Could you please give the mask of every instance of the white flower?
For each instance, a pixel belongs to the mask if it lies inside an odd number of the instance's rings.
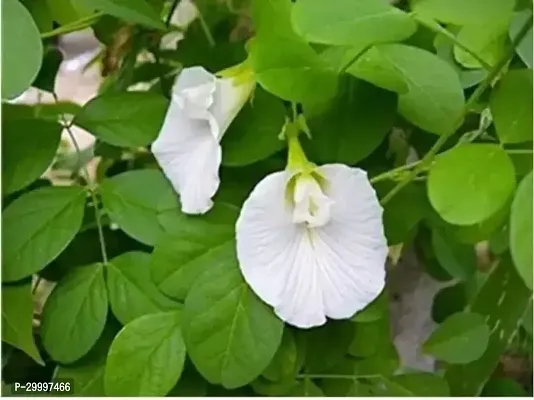
[[[364,170],[340,164],[333,164],[316,167],[304,161],[300,170],[290,169],[268,175],[254,189],[244,204],[236,226],[237,236],[237,256],[243,276],[256,294],[264,301],[273,307],[277,315],[289,324],[302,328],[324,325],[327,317],[338,319],[349,318],[374,300],[382,291],[385,281],[385,265],[388,249],[383,230],[382,208]]]
[[[183,212],[190,214],[203,214],[210,210],[213,204],[212,199],[220,184],[218,173],[221,162],[221,150],[220,141],[226,130],[248,99],[254,87],[254,82],[242,67],[233,71],[242,71],[241,75],[224,78],[219,78],[200,67],[191,67],[183,70],[174,84],[171,102],[158,138],[153,142],[151,149],[156,159],[175,189],[179,193]]]

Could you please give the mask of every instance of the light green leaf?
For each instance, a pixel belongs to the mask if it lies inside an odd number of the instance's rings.
[[[262,2],[253,2],[253,21],[255,25],[257,34],[251,46],[250,57],[257,81],[268,91],[285,100],[300,102],[319,102],[331,97],[335,94],[337,82],[337,75],[317,54],[303,39],[296,35],[291,26],[290,19],[292,3],[288,0],[273,0]],[[272,29],[274,23],[278,29]],[[316,87],[322,87],[319,92]]]
[[[130,252],[124,253],[110,261],[106,265],[107,277],[106,281],[111,309],[119,321],[124,325],[135,319],[144,315],[153,313],[181,308],[180,304],[169,299],[160,292],[151,280],[149,267],[151,258],[149,254],[141,252]]]
[[[234,254],[229,254],[217,264],[210,267],[197,279],[186,298],[184,312],[184,337],[189,355],[199,372],[211,383],[220,384],[226,388],[234,388],[246,385],[259,376],[273,358],[281,342],[284,324],[274,314],[270,308],[259,300],[241,277]]]
[[[81,227],[84,212],[85,196],[85,190],[80,187],[47,187],[27,193],[18,198],[6,208],[2,216],[3,229],[10,234],[3,237],[2,266],[2,281],[16,281],[35,273],[42,269],[51,261],[57,257],[72,240]]]
[[[152,28],[164,30],[166,27],[156,9],[148,2],[144,0],[82,0],[81,2],[84,6],[96,9],[110,15],[114,16],[127,22],[136,23]]]
[[[171,225],[175,222],[179,221],[182,215],[179,208],[178,196],[161,171],[148,169],[129,171],[113,177],[102,182],[100,188],[103,204],[111,219],[130,236],[139,241],[148,245],[154,245],[160,236],[165,232],[163,226],[164,222]]]
[[[43,48],[39,31],[31,15],[25,7],[17,0],[2,0],[2,99],[12,99],[22,94],[25,90],[29,88],[39,71],[41,65],[43,54]]]
[[[516,50],[517,53],[523,61],[529,68],[533,68],[533,32],[532,26],[521,42],[517,45]],[[509,30],[510,39],[514,40],[519,33],[521,29],[527,21],[532,12],[531,10],[526,10],[515,14],[510,25]]]
[[[503,354],[509,346],[511,341],[520,327],[520,322],[528,307],[532,297],[532,291],[526,288],[509,260],[506,258],[501,260],[484,282],[476,297],[470,306],[471,311],[480,314],[486,321],[491,333],[487,350],[477,360],[465,365],[453,365],[448,368],[445,375],[451,389],[451,396],[479,396],[485,384],[496,369]]]
[[[397,96],[393,93],[377,88],[363,81],[348,76],[343,79],[343,85],[341,90],[327,110],[319,115],[308,119],[308,124],[312,134],[312,141],[305,141],[307,153],[321,163],[329,163],[338,162],[348,164],[355,164],[365,158],[377,148],[389,132],[395,120],[397,107]],[[305,116],[307,111],[305,107]]]
[[[38,364],[45,365],[34,342],[32,320],[33,322],[33,302],[31,294],[31,282],[19,285],[9,286],[2,286],[2,341],[3,341],[23,351],[35,360]]]
[[[2,187],[4,195],[22,189],[40,177],[46,170],[52,162],[60,141],[62,128],[58,123],[31,118],[9,118],[9,114],[2,119]]]
[[[186,350],[182,336],[182,313],[178,311],[162,312],[143,316],[131,322],[121,330],[111,345],[107,360],[104,379],[106,395],[111,396],[164,396],[172,389],[181,376],[185,360]]]
[[[447,63],[435,55],[419,48],[398,44],[387,44],[373,47],[368,51],[354,64],[347,71],[357,77],[389,90],[398,90],[404,83],[409,90],[405,93],[399,92],[399,112],[410,122],[423,129],[436,134],[447,134],[455,130],[457,121],[462,114],[464,106],[464,98],[462,86],[456,73]]]
[[[286,144],[278,138],[284,123],[286,112],[282,102],[259,87],[255,90],[253,100],[242,109],[225,134],[221,143],[222,149],[222,164],[228,166],[239,166],[251,164],[261,160],[282,149]]]
[[[439,230],[433,230],[432,235],[432,247],[436,258],[440,265],[454,278],[462,280],[466,280],[474,274],[477,270],[477,260],[474,246],[456,242]]]
[[[512,206],[510,220],[510,252],[515,265],[519,274],[529,288],[532,289],[533,285],[533,252],[532,248],[533,244],[533,223],[532,219],[533,211],[533,175],[531,171],[521,182],[517,190]]]
[[[439,215],[447,222],[458,225],[471,225],[485,221],[501,210],[510,199],[516,184],[513,164],[504,150],[497,145],[489,144],[469,144],[456,147],[438,156],[430,171],[428,178],[428,194],[430,202]]]
[[[319,0],[299,0],[292,9],[292,21],[296,32],[308,41],[332,45],[369,45],[381,43],[401,41],[412,35],[416,29],[416,23],[410,16],[399,9],[392,6],[383,0],[337,0],[330,2]]]
[[[453,315],[446,319],[431,335],[423,345],[424,353],[431,354],[438,359],[453,364],[465,364],[480,358],[487,348],[490,335],[490,330],[484,320],[483,316],[475,313],[465,312],[461,312]]]
[[[351,319],[351,321],[362,323],[373,322],[385,317],[387,314],[388,300],[388,296],[385,290],[383,290],[378,297],[362,310],[356,313]]]
[[[81,127],[100,139],[115,146],[132,147],[146,146],[154,141],[158,135],[164,119],[168,105],[168,100],[157,94],[146,92],[122,92],[120,93],[105,93],[89,101],[76,116],[73,123]]]
[[[354,356],[370,359],[386,355],[390,358],[389,354],[394,353],[388,311],[384,310],[385,316],[370,322],[356,323],[355,326],[356,329],[353,335],[348,353]]]
[[[44,307],[41,331],[44,347],[54,360],[63,363],[71,363],[81,358],[90,350],[102,334],[106,321],[108,309],[108,301],[102,264],[94,264],[88,266],[75,268],[65,277],[59,283],[53,290]]]
[[[432,373],[420,372],[400,375],[389,377],[383,377],[371,379],[371,382],[375,383],[374,387],[371,389],[373,396],[410,397],[423,397],[427,396],[438,397],[445,397],[449,396],[449,388],[446,381],[441,377]]]
[[[516,143],[532,141],[533,111],[533,74],[532,69],[522,69],[518,70],[511,70],[502,78],[492,92],[490,102],[490,106],[496,129],[497,135],[502,143]]]
[[[289,395],[293,397],[326,397],[322,391],[312,380],[308,379],[304,379],[295,387],[290,391]]]
[[[438,20],[442,22],[461,25],[489,23],[501,19],[504,15],[512,13],[515,5],[515,0],[411,0],[412,6],[412,10],[421,16]]]
[[[172,226],[168,226],[169,233],[161,238],[156,244],[150,264],[150,269],[152,280],[160,291],[173,298],[184,301],[189,290],[198,276],[207,270],[219,264],[224,264],[233,258],[235,242],[235,224],[238,214],[237,209],[232,206],[216,203],[213,209],[205,216],[185,216],[178,222]]]

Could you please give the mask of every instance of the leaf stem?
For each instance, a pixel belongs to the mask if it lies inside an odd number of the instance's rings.
[[[436,33],[442,35],[447,38],[452,42],[458,47],[466,52],[474,58],[482,67],[488,71],[492,71],[492,66],[484,60],[475,52],[460,42],[458,41],[457,37],[437,23],[432,21],[432,22],[421,19],[415,16],[415,20],[421,25],[426,27]]]
[[[102,16],[105,15],[101,12],[96,12],[96,13],[81,19],[70,24],[65,25],[52,30],[41,34],[41,39],[49,38],[55,36],[65,34],[76,31],[86,28],[91,25]]]
[[[480,97],[492,83],[513,56],[517,44],[521,42],[532,26],[534,16],[530,15],[530,17],[521,29],[519,33],[515,38],[511,46],[506,53],[492,69],[484,81],[476,89],[467,101],[461,114],[456,120],[453,126],[459,126],[467,114]],[[457,131],[453,128],[449,133],[441,135],[429,151],[415,168],[408,173],[381,201],[382,205],[386,204],[401,190],[407,185],[422,171],[430,167],[436,155],[450,137]]]
[[[102,258],[104,264],[108,264],[108,259],[104,234],[103,233],[103,227],[98,207],[98,201],[95,188],[91,183],[91,180],[89,172],[86,166],[81,164],[81,151],[74,134],[71,129],[71,124],[66,119],[63,114],[60,114],[62,122],[74,146],[80,167],[83,172],[87,187],[90,193],[94,210],[99,239]],[[54,91],[52,94],[57,105],[58,102],[58,96]]]
[[[415,162],[401,166],[380,174],[376,176],[371,178],[370,181],[371,183],[375,183],[388,179],[395,177],[397,175],[402,172],[409,170],[414,167],[420,164],[421,160]]]
[[[198,16],[202,29],[203,30],[210,47],[212,47],[212,48],[216,46],[216,43],[212,35],[208,25],[205,20],[201,12],[197,8],[198,14]]]
[[[380,377],[381,375],[377,374],[363,375],[353,376],[355,375],[335,374],[301,374],[297,375],[298,380],[299,379],[339,379],[352,380],[370,378]]]

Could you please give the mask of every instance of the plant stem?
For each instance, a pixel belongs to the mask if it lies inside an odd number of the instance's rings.
[[[74,146],[80,166],[80,168],[85,176],[84,177],[87,184],[87,189],[89,190],[91,197],[95,214],[95,218],[98,232],[99,239],[102,258],[104,264],[108,264],[108,259],[105,240],[101,218],[98,208],[98,201],[95,188],[93,187],[88,169],[85,165],[81,165],[81,151],[74,134],[71,129],[71,124],[67,122],[67,121],[63,114],[61,114],[61,120]],[[52,94],[57,105],[58,99],[57,95],[54,91]]]
[[[363,378],[361,379],[377,377],[381,376],[377,374],[369,375],[358,375],[357,377],[353,375],[335,374],[300,374],[296,377],[302,379],[308,378],[309,379],[338,379],[353,380]]]
[[[420,24],[426,27],[436,33],[442,35],[450,40],[458,47],[466,52],[474,58],[482,67],[488,71],[492,71],[492,66],[482,59],[478,54],[459,42],[455,35],[437,23],[428,21],[415,17],[414,19]]]
[[[517,44],[521,42],[532,26],[533,20],[532,14],[527,22],[523,26],[506,53],[492,69],[482,84],[480,84],[467,101],[461,114],[457,119],[453,126],[459,126],[473,105],[477,102],[480,97],[492,83],[513,56]],[[415,168],[388,193],[381,201],[382,205],[386,204],[401,190],[407,185],[422,171],[429,168],[438,152],[450,137],[454,134],[456,130],[450,132],[442,135],[436,142]]]
[[[52,30],[41,34],[41,39],[49,38],[55,36],[65,34],[86,28],[91,25],[102,16],[105,15],[101,12],[97,12],[89,16],[81,19],[70,24],[65,25]]]
[[[393,177],[399,173],[402,172],[409,170],[414,167],[420,164],[421,161],[417,161],[415,162],[398,167],[381,174],[378,175],[370,179],[371,184],[372,183],[376,183]]]
[[[201,12],[198,9],[198,16],[202,29],[203,30],[210,47],[215,47],[216,43],[206,22]]]

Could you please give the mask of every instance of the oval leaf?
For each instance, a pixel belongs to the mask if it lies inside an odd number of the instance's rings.
[[[512,206],[510,221],[510,251],[515,265],[519,274],[530,289],[533,287],[533,251],[532,247],[533,241],[533,223],[532,219],[533,211],[533,175],[531,171],[521,182],[517,190]]]
[[[159,291],[150,278],[150,254],[139,252],[129,252],[121,255],[113,259],[106,264],[107,278],[106,282],[107,286],[110,304],[112,311],[119,321],[124,325],[135,319],[144,315],[170,310],[177,309],[180,305],[170,300]]]
[[[490,331],[482,316],[478,314],[465,312],[455,314],[446,319],[430,336],[423,346],[425,353],[431,354],[440,360],[455,364],[465,364],[476,360],[483,355],[488,345],[490,335]]]
[[[42,269],[51,261],[57,257],[72,240],[81,227],[84,212],[85,196],[85,190],[80,187],[46,187],[23,195],[8,206],[2,217],[3,229],[10,234],[3,237],[2,266],[3,281],[16,281],[35,273]]]
[[[452,224],[461,225],[471,225],[485,221],[503,208],[512,194],[515,186],[515,174],[513,164],[505,151],[497,145],[489,144],[469,144],[456,147],[438,156],[430,171],[428,178],[428,191],[429,199],[433,207],[444,220]]]
[[[90,350],[102,334],[106,321],[108,309],[108,301],[102,264],[94,264],[89,266],[75,268],[54,288],[44,307],[41,331],[44,347],[54,360],[63,363],[71,363],[81,358]]]
[[[515,4],[515,0],[412,0],[412,10],[425,17],[433,18],[442,22],[458,25],[476,24],[489,23],[500,19],[506,14],[510,15],[513,11]]]
[[[246,385],[259,376],[273,358],[280,344],[283,331],[283,323],[274,314],[271,309],[257,298],[240,275],[235,254],[229,254],[199,277],[187,296],[184,309],[184,337],[190,357],[198,370],[210,383],[219,384],[227,388],[234,388]]]
[[[121,93],[107,93],[99,96],[88,102],[76,116],[73,123],[88,131],[103,141],[116,146],[125,147],[134,147],[145,146],[153,142],[157,137],[164,119],[168,105],[168,101],[160,95],[144,92],[123,92]]]
[[[25,7],[17,0],[2,0],[2,99],[12,99],[22,94],[25,90],[29,88],[39,71],[41,65],[43,54],[43,48],[39,31],[31,15]]]
[[[181,312],[177,311],[163,312],[143,316],[131,322],[121,330],[111,345],[106,364],[104,380],[106,395],[111,396],[164,396],[171,390],[181,376],[185,360],[186,350],[182,336],[181,327]]]

